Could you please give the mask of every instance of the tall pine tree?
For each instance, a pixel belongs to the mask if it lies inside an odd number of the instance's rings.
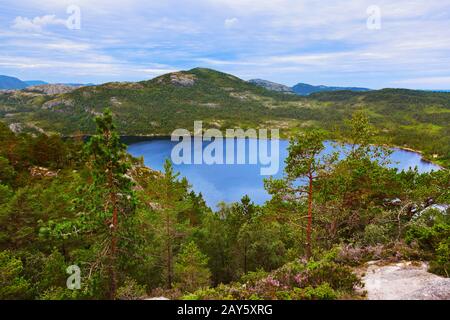
[[[86,149],[92,171],[93,182],[92,187],[96,189],[101,198],[101,203],[103,207],[102,211],[97,213],[95,218],[100,219],[104,226],[103,233],[106,233],[108,240],[107,257],[108,255],[109,291],[109,295],[110,299],[115,299],[117,286],[117,276],[118,256],[125,253],[122,249],[126,245],[126,241],[127,228],[135,210],[135,196],[132,188],[133,184],[131,179],[127,174],[131,167],[131,163],[128,158],[126,151],[126,146],[120,142],[120,138],[113,123],[112,112],[108,109],[106,109],[103,116],[96,118],[97,130],[97,134],[92,137],[86,145]]]

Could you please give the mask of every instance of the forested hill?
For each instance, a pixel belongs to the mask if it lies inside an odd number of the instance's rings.
[[[95,131],[93,118],[109,105],[116,117],[119,131],[123,135],[167,135],[177,128],[192,128],[194,120],[203,120],[204,126],[222,129],[235,127],[252,128],[264,127],[279,128],[284,137],[312,128],[322,128],[328,131],[330,139],[345,136],[346,120],[357,109],[364,109],[379,130],[378,142],[413,148],[423,151],[427,157],[447,166],[450,158],[450,93],[442,93],[392,89],[364,92],[343,91],[318,93],[305,97],[270,91],[227,74],[208,69],[197,68],[187,71],[168,74],[148,81],[132,83],[109,83],[97,86],[84,87],[65,94],[53,95],[27,90],[0,93],[0,120],[4,121],[16,132],[23,131],[60,133],[64,135],[91,134]]]

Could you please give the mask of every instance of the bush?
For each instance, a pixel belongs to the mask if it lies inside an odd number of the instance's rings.
[[[448,277],[450,273],[450,215],[434,210],[428,210],[411,225],[407,231],[406,236],[406,241],[409,243],[417,243],[420,248],[431,253],[430,270],[431,272]]]
[[[316,287],[309,286],[303,289],[297,288],[294,289],[294,294],[293,298],[297,300],[333,300],[338,298],[337,292],[331,288],[331,287],[328,283],[324,283]]]
[[[116,298],[120,300],[137,300],[142,298],[146,295],[146,291],[145,286],[140,285],[133,279],[127,278],[122,285],[118,288]]]
[[[79,290],[71,290],[66,288],[60,287],[53,287],[49,288],[41,294],[38,298],[40,300],[71,300],[84,299],[83,292]]]
[[[389,240],[389,231],[387,227],[380,225],[372,224],[368,224],[365,228],[363,236],[363,240],[364,244],[369,245],[386,244]]]
[[[29,292],[30,285],[28,281],[22,276],[23,266],[22,261],[14,256],[13,254],[8,251],[0,251],[0,299],[22,299],[27,298]]]
[[[432,272],[443,276],[450,277],[450,236],[445,242],[445,240],[439,243],[439,244],[436,250],[436,256],[435,260],[431,261],[430,264],[430,272]]]
[[[174,269],[175,273],[175,287],[185,292],[193,292],[200,288],[208,287],[210,283],[210,279],[211,273],[207,267],[208,259],[198,248],[194,242],[191,242],[183,247],[177,258]]]
[[[287,264],[269,274],[263,271],[252,272],[242,277],[240,283],[233,283],[229,285],[221,285],[214,289],[207,289],[199,290],[191,294],[184,297],[184,299],[228,299],[251,300],[255,299],[274,300],[291,300],[336,299],[343,296],[351,296],[354,292],[354,288],[363,285],[358,277],[353,273],[351,268],[334,261],[338,252],[336,249],[322,254],[322,258],[315,261],[306,262],[298,260]]]

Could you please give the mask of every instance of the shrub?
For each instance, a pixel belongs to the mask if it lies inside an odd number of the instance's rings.
[[[8,251],[0,251],[0,299],[22,299],[27,297],[30,285],[28,281],[24,278],[22,274],[23,268],[22,261],[14,256]]]
[[[421,249],[425,250],[431,253],[430,270],[431,272],[449,277],[450,269],[450,215],[434,210],[428,210],[411,225],[407,231],[406,236],[406,241],[409,243],[417,243]]]
[[[448,277],[450,277],[450,237],[445,240],[439,243],[438,247],[436,249],[436,259],[430,262],[430,272],[431,272]]]
[[[337,298],[338,294],[333,290],[329,284],[325,282],[325,283],[322,284],[316,287],[315,288],[310,286],[304,289],[303,292],[304,299],[311,300],[332,300]]]
[[[145,286],[140,285],[133,279],[127,278],[122,285],[118,288],[117,293],[117,299],[122,300],[135,300],[140,299],[146,295],[146,291]]]
[[[175,287],[185,292],[193,292],[200,288],[209,287],[211,273],[207,267],[208,259],[198,248],[194,242],[191,242],[183,247],[177,258],[174,269],[175,273]]]
[[[298,299],[302,300],[323,299],[336,299],[342,296],[348,296],[354,294],[354,287],[363,285],[360,280],[353,272],[351,268],[334,261],[338,251],[334,249],[323,254],[321,259],[315,260],[308,262],[298,260],[287,264],[280,268],[268,274],[263,271],[251,272],[241,278],[241,283],[234,283],[227,285],[221,285],[214,289],[202,289],[184,297],[184,299],[234,299],[249,300],[247,299],[284,300]]]
[[[83,292],[79,290],[70,290],[66,288],[58,287],[51,287],[44,291],[38,298],[40,300],[70,300],[83,299],[86,297],[83,297]]]
[[[380,225],[372,224],[368,224],[365,228],[363,236],[363,240],[364,244],[369,245],[386,244],[389,240],[389,231],[387,227]]]

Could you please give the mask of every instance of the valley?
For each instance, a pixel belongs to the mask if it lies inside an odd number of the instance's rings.
[[[327,131],[329,139],[347,140],[348,125],[345,121],[356,110],[365,110],[378,131],[376,138],[377,143],[420,150],[426,158],[447,167],[450,159],[450,93],[417,91],[401,89],[388,89],[364,92],[340,91],[316,93],[306,97],[267,90],[231,75],[209,69],[197,68],[189,71],[167,74],[148,81],[132,83],[108,83],[96,86],[87,86],[59,94],[49,94],[37,91],[13,91],[0,93],[0,120],[26,132],[42,131],[66,136],[87,135],[94,133],[93,119],[106,107],[110,107],[117,119],[118,128],[121,135],[138,136],[170,135],[176,128],[186,128],[192,130],[194,120],[202,119],[206,127],[219,129],[234,128],[279,128],[282,137],[287,138],[299,132],[317,128]]]

